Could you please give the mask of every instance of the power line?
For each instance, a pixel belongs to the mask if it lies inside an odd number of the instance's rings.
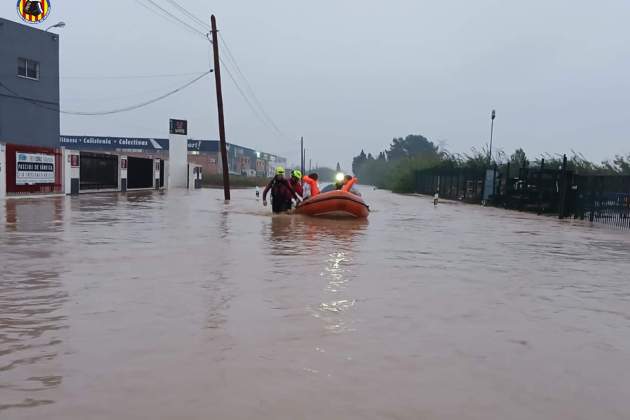
[[[192,72],[190,73],[163,74],[145,75],[134,75],[106,76],[67,76],[61,77],[61,79],[76,80],[115,80],[138,79],[148,79],[163,78],[178,77],[198,75],[203,72]]]
[[[238,91],[245,101],[254,114],[263,124],[268,125],[268,122],[260,115],[259,111],[255,108],[236,80],[234,76],[230,70],[226,65],[222,58],[220,58],[220,62],[234,84]]]
[[[286,136],[265,110],[261,102],[256,95],[251,85],[241,69],[222,35],[219,32],[219,35],[227,53],[227,58],[234,67],[237,74],[244,81],[245,91],[241,87],[235,76],[231,72],[227,63],[222,58],[220,61],[237,89],[239,93],[256,116],[259,119],[266,125],[270,126],[271,129],[281,136]],[[206,31],[211,31],[210,26],[177,2],[176,0],[168,0],[166,1]],[[183,23],[180,19],[176,17],[158,5],[152,0],[147,0],[172,17]],[[205,33],[205,38],[211,43],[209,33]],[[248,98],[248,94],[252,99]],[[185,24],[189,27],[192,26]]]
[[[187,16],[194,21],[199,25],[205,30],[209,32],[211,29],[209,25],[205,22],[200,19],[195,15],[182,6],[174,0],[167,0],[170,4],[174,6]]]
[[[230,70],[229,66],[222,58],[220,61],[238,91],[254,114],[263,124],[267,125],[280,136],[284,136],[284,134],[266,111],[261,102],[256,95],[249,81],[242,71],[230,49],[222,35],[219,34],[223,45],[227,53],[226,57],[242,80],[245,87],[245,92],[234,75]],[[145,0],[163,12],[163,17],[168,17],[196,34],[201,35],[211,43],[208,33],[203,33],[193,26],[174,15],[169,11],[162,7],[153,0]],[[209,31],[210,29],[209,25],[182,6],[175,0],[166,0],[174,7],[190,19],[197,25],[201,26],[204,30]],[[154,13],[158,13],[157,11],[150,8],[139,0],[135,1]]]
[[[27,101],[41,108],[69,115],[96,116],[108,115],[126,112],[138,109],[157,102],[175,94],[187,88],[208,75],[211,71],[206,72],[183,85],[156,98],[134,105],[122,108],[106,111],[91,112],[73,111],[66,111],[44,105],[41,102],[31,98],[23,97],[0,81],[0,86],[12,94],[15,98]]]
[[[241,70],[236,60],[223,36],[219,33],[220,40],[225,48],[228,57],[234,65],[236,72],[240,75],[244,82],[246,89],[251,96],[254,101],[257,105],[261,112],[277,132],[280,136],[285,134],[278,127],[273,120],[269,115],[264,108],[262,104],[256,95],[252,87],[247,78]]]
[[[140,0],[136,0],[136,2],[148,10],[165,18],[169,19],[173,22],[180,25],[182,28],[186,28],[189,32],[193,33],[206,39],[206,35],[201,31],[197,28],[190,25],[181,19],[174,15],[169,11],[165,9],[154,1],[152,0],[145,0],[150,3],[156,8],[162,11],[162,15],[156,10],[150,7],[144,3]]]

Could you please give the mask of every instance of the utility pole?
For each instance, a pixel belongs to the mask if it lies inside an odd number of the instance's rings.
[[[302,136],[301,138],[301,158],[300,169],[303,174],[305,170],[304,167],[304,140]]]
[[[492,161],[492,155],[493,135],[493,131],[494,121],[496,117],[496,111],[492,109],[491,118],[491,129],[490,144],[489,149],[488,166],[490,166]]]
[[[216,88],[219,127],[220,147],[223,171],[224,199],[227,201],[231,200],[230,191],[229,170],[228,163],[226,141],[224,119],[224,114],[222,92],[219,54],[218,45],[218,34],[215,15],[211,15],[213,53],[214,57],[214,69]]]

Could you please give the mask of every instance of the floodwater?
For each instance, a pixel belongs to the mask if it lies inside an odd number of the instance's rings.
[[[630,234],[574,222],[455,203],[443,203],[434,209],[430,198],[404,196],[364,189],[364,196],[374,210],[368,222],[335,221],[286,216],[271,217],[249,190],[234,191],[232,203],[225,206],[217,190],[10,200],[0,203],[0,419],[75,420],[138,419],[454,419],[571,419],[630,419]]]

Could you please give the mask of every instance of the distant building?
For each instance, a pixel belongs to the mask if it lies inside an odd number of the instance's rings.
[[[227,143],[228,164],[229,172],[234,175],[267,177],[273,175],[277,166],[286,166],[287,160],[282,157],[241,146]],[[222,168],[221,158],[219,150],[219,141],[213,140],[189,140],[188,147],[189,147],[190,161],[200,165],[204,168],[204,174],[222,174]]]
[[[164,138],[141,138],[102,136],[64,136],[60,137],[58,144],[72,150],[77,150],[94,155],[98,153],[122,154],[139,158],[158,158],[168,160],[169,140]],[[286,166],[286,158],[263,152],[258,152],[253,149],[229,143],[227,147],[229,172],[234,175],[267,177],[273,175],[277,166]],[[208,140],[188,139],[189,162],[202,166],[204,174],[213,175],[222,173],[222,165],[218,140]]]
[[[58,147],[60,131],[60,121],[59,104],[60,100],[59,77],[59,35],[0,18],[0,143],[48,147]]]

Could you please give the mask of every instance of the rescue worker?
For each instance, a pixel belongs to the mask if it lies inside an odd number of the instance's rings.
[[[351,192],[357,194],[357,192],[352,190],[352,187],[358,182],[358,178],[348,175],[345,178],[345,182],[341,189],[344,192]]]
[[[360,197],[361,195],[357,190],[352,187],[358,182],[357,178],[347,174],[344,178],[340,177],[335,184],[335,189],[340,190],[344,192],[349,192]]]
[[[263,205],[267,207],[267,195],[271,190],[272,210],[275,213],[281,213],[290,210],[292,205],[292,198],[294,198],[298,201],[300,200],[288,181],[284,178],[285,172],[284,168],[280,166],[276,168],[276,175],[271,180],[263,192]]]
[[[343,186],[347,181],[348,176],[344,176],[342,173],[338,173],[336,177],[335,188],[337,190],[341,190]]]
[[[303,186],[301,182],[302,176],[302,172],[299,170],[293,170],[291,173],[290,179],[289,181],[292,188],[299,197],[301,198],[305,195],[304,194]]]
[[[346,185],[351,181],[355,178],[354,177],[350,175],[345,175],[342,179],[340,176],[335,185],[337,190],[343,190],[345,185]],[[355,182],[351,183],[354,184],[354,183]]]
[[[317,173],[313,173],[303,177],[303,181],[310,187],[310,197],[314,197],[321,193],[318,184],[318,175]]]

